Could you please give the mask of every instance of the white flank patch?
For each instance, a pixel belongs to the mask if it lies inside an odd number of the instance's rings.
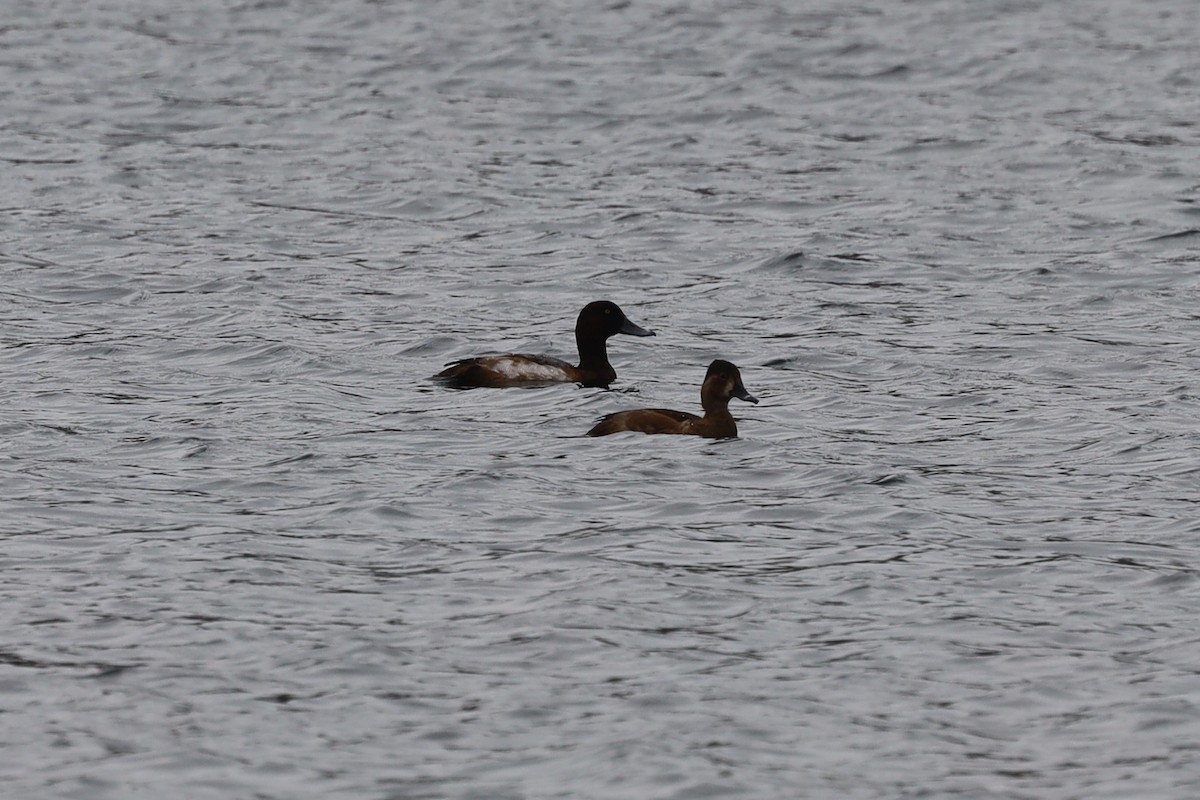
[[[567,378],[566,374],[562,368],[556,366],[510,358],[498,358],[491,365],[492,369],[496,372],[511,380],[539,381],[560,381]]]

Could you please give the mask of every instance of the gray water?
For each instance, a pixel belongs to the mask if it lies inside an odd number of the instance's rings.
[[[1192,0],[822,2],[141,2],[9,2],[0,31],[0,163],[3,173],[0,395],[0,781],[11,798],[1088,798],[1192,798],[1200,794],[1200,506],[1200,383],[1200,7]],[[658,338],[612,340],[613,388],[449,391],[427,380],[446,360],[501,351],[573,356],[571,325],[584,302],[610,298]],[[737,363],[759,406],[734,402],[740,439],[582,435],[602,413],[648,405],[697,410],[705,365],[717,356]]]

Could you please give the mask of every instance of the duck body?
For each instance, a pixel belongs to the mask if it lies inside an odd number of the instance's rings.
[[[601,436],[621,432],[637,432],[647,434],[667,434],[698,435],[710,438],[728,438],[737,436],[736,423],[731,414],[702,417],[685,412],[667,409],[639,409],[608,414],[588,432],[588,436]]]
[[[575,337],[580,361],[578,367],[560,359],[539,355],[513,354],[463,359],[450,364],[433,378],[455,388],[538,386],[556,383],[573,382],[592,387],[606,387],[618,377],[607,357],[606,341],[614,335],[654,336],[654,333],[631,322],[617,305],[608,301],[596,301],[585,306],[577,319]]]
[[[702,406],[705,412],[703,416],[667,409],[641,409],[618,412],[604,416],[589,432],[587,436],[601,436],[624,432],[638,432],[648,434],[666,434],[695,435],[716,439],[737,437],[736,422],[728,408],[729,400],[734,397],[755,404],[759,401],[744,388],[738,367],[727,361],[715,359],[709,367],[701,391]]]
[[[599,371],[593,374],[583,372],[580,368],[560,359],[544,356],[521,354],[504,355],[464,359],[453,363],[435,377],[448,384],[460,387],[480,387],[503,388],[518,385],[534,386],[562,382],[577,382],[592,386],[606,386],[616,378],[615,370]]]

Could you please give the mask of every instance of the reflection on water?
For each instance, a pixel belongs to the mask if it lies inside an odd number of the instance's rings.
[[[4,32],[6,204],[0,532],[4,533],[6,641],[0,644],[9,791],[23,797],[299,797],[792,797],[800,784],[814,796],[1183,797],[1193,787],[1196,425],[1196,291],[1194,7],[1170,0],[1144,6],[1043,4],[789,9],[765,2],[718,10],[618,3],[586,9],[522,2],[505,14],[467,4],[318,8],[276,4],[17,9]],[[448,360],[491,351],[574,356],[571,322],[583,302],[607,298],[659,335],[609,350],[620,379],[609,389],[446,390],[426,380]],[[633,407],[695,408],[698,376],[715,357],[736,362],[761,404],[737,409],[739,440],[583,435],[602,414]]]

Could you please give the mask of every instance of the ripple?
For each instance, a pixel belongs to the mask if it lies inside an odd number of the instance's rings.
[[[752,1],[727,9],[611,3],[580,10],[519,2],[503,17],[469,3],[315,10],[274,3],[149,10],[132,26],[112,9],[16,8],[6,31],[7,170],[0,466],[8,638],[0,654],[10,722],[8,786],[14,795],[162,796],[186,781],[193,796],[559,797],[791,797],[800,783],[817,796],[1177,796],[1192,783],[1196,505],[1194,203],[1191,5],[1166,0],[1155,7],[1036,5],[785,8]],[[447,360],[490,350],[569,354],[576,309],[604,295],[659,336],[609,343],[620,380],[608,391],[569,386],[450,393],[426,380]],[[599,415],[630,406],[694,408],[704,365],[718,356],[738,363],[761,405],[738,410],[739,440],[582,435]]]

